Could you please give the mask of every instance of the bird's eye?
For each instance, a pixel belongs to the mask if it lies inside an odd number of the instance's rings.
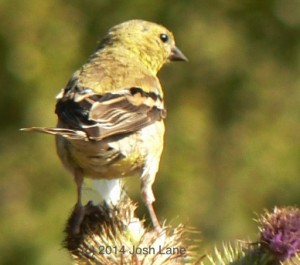
[[[163,33],[164,34],[160,34],[160,37],[161,41],[165,43],[168,42],[169,38],[169,36],[168,35]]]

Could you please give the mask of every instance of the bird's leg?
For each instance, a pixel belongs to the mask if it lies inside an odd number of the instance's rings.
[[[155,230],[158,232],[162,231],[161,230],[161,227],[157,218],[153,205],[153,203],[147,203],[146,206],[149,212],[150,216],[151,219]]]
[[[79,234],[80,230],[80,227],[84,217],[85,213],[85,209],[83,205],[82,204],[81,198],[82,192],[82,187],[84,176],[82,171],[77,169],[74,173],[74,178],[77,188],[77,202],[75,206],[75,210],[74,211],[76,216],[75,217],[72,229],[73,234]]]
[[[82,193],[82,186],[84,177],[82,171],[80,170],[76,170],[74,174],[74,177],[77,188],[77,200],[76,207],[82,207],[81,197]]]
[[[155,230],[158,232],[162,232],[160,231],[162,230],[157,217],[155,211],[153,207],[153,203],[155,199],[153,193],[151,186],[149,186],[143,187],[143,182],[142,185],[142,193],[143,199],[147,208],[149,212],[150,217]]]

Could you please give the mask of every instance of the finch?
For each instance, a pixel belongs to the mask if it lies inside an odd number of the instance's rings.
[[[100,42],[96,50],[82,67],[75,72],[65,87],[57,97],[56,112],[58,119],[57,127],[53,128],[37,127],[22,129],[28,131],[34,131],[56,135],[56,142],[57,152],[64,166],[73,174],[77,187],[77,202],[75,207],[80,214],[77,223],[77,233],[84,214],[81,198],[82,188],[84,177],[104,180],[99,189],[106,201],[115,204],[120,200],[120,178],[136,175],[140,175],[142,198],[148,209],[154,227],[160,229],[159,223],[152,205],[155,199],[151,188],[156,176],[163,147],[164,127],[164,121],[166,114],[162,88],[157,73],[165,63],[173,61],[188,61],[183,53],[176,47],[173,34],[166,28],[155,23],[141,20],[131,20],[112,27]]]

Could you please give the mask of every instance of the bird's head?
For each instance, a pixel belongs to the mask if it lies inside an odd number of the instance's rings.
[[[169,30],[162,26],[151,22],[140,20],[132,20],[125,22],[111,28],[100,44],[100,49],[104,47],[109,47],[113,50],[118,51],[119,54],[123,52],[125,57],[126,56],[134,60],[138,60],[152,72],[157,73],[164,64],[171,61],[187,61],[187,59],[183,53],[176,47],[173,34]]]

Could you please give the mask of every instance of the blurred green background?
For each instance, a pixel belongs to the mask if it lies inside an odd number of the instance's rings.
[[[53,137],[44,135],[20,133],[18,128],[34,126],[55,126],[56,120],[54,112],[55,96],[66,83],[71,75],[95,49],[97,41],[111,26],[132,18],[139,18],[157,22],[166,26],[174,32],[178,45],[191,62],[168,65],[159,74],[164,88],[168,109],[166,141],[159,173],[154,188],[157,200],[155,204],[159,217],[175,223],[181,222],[197,228],[200,232],[202,255],[215,244],[236,239],[255,239],[258,232],[253,218],[265,208],[300,204],[300,31],[300,0],[263,0],[163,1],[129,0],[125,1],[107,0],[42,1],[2,0],[0,4],[0,80],[1,84],[0,111],[1,118],[0,165],[1,180],[0,185],[0,265],[17,264],[70,264],[69,256],[61,246],[64,225],[76,198],[75,186],[71,177],[63,168],[56,155]],[[128,181],[130,195],[136,200],[140,200],[139,182],[136,178]],[[140,201],[139,216],[146,214],[145,208]]]

